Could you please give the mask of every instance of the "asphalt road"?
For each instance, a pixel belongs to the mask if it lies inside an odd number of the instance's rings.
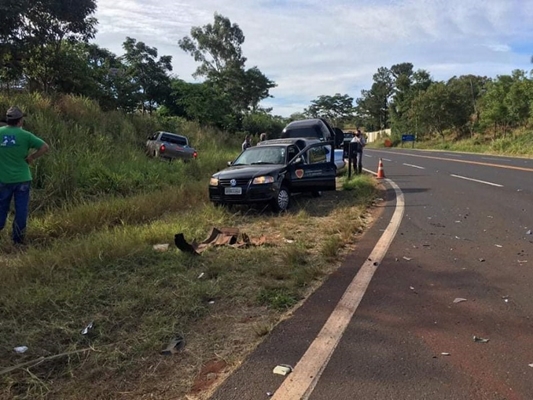
[[[356,311],[312,392],[308,398],[313,400],[390,399],[533,399],[533,234],[533,160],[443,152],[404,150],[366,150],[363,167],[376,171],[379,157],[383,160],[386,177],[400,186],[405,198],[404,216],[396,236],[374,275]],[[212,396],[212,400],[243,399],[268,399],[267,393],[275,393],[286,377],[273,374],[272,369],[279,364],[296,365],[309,347],[334,309],[346,288],[365,261],[390,220],[396,204],[395,192],[389,188],[384,202],[378,207],[376,222],[358,243],[357,249],[314,295],[286,321],[282,322],[233,375]],[[489,339],[486,343],[474,341],[474,337]],[[459,298],[467,300],[454,303]]]

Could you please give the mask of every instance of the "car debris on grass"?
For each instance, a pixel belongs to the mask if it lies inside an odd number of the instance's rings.
[[[258,238],[251,238],[246,234],[240,232],[238,228],[220,228],[220,229],[213,227],[210,233],[206,239],[199,243],[194,242],[190,243],[186,241],[183,233],[176,234],[174,240],[177,247],[182,251],[195,255],[199,255],[204,251],[211,247],[222,246],[227,246],[235,248],[244,248],[252,246],[261,246],[267,244],[267,239],[265,235]]]

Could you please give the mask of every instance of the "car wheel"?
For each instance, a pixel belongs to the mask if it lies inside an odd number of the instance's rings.
[[[275,211],[285,211],[289,209],[290,205],[290,193],[289,189],[285,186],[282,186],[278,192],[276,198],[273,200],[272,205]]]
[[[312,197],[317,198],[322,196],[322,191],[312,191],[311,193]]]

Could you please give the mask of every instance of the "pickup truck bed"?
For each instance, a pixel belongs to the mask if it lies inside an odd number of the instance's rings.
[[[182,159],[186,161],[197,158],[197,151],[192,147],[189,144],[188,138],[184,136],[167,132],[157,132],[148,137],[146,144],[146,151],[149,156],[167,159],[169,160],[178,159]]]

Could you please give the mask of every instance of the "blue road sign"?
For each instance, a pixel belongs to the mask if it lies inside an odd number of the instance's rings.
[[[403,141],[410,142],[408,141],[414,142],[415,140],[415,135],[402,135],[402,141]]]

